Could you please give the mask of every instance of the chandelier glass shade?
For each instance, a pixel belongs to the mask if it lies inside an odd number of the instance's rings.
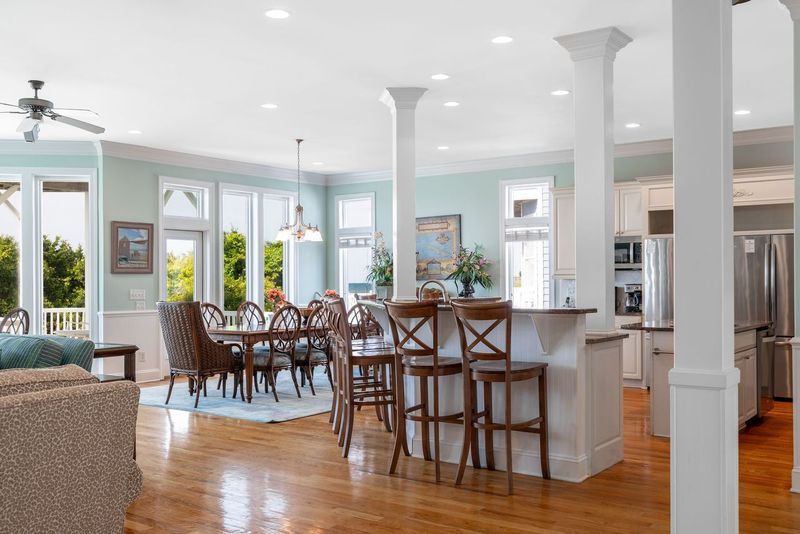
[[[285,241],[292,239],[297,242],[323,242],[323,237],[317,225],[305,224],[303,216],[304,212],[303,207],[300,202],[300,145],[304,139],[296,139],[297,145],[297,188],[298,202],[295,208],[294,220],[291,224],[288,221],[281,226],[276,237],[276,241]]]

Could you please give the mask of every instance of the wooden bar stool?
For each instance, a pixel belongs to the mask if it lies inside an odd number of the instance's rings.
[[[542,477],[550,479],[548,451],[546,387],[546,363],[511,361],[512,301],[470,303],[462,300],[451,302],[459,334],[462,356],[464,383],[464,437],[456,484],[461,484],[469,452],[477,447],[477,430],[484,430],[487,467],[494,471],[493,430],[504,430],[507,462],[507,488],[509,496],[513,491],[513,477],[511,432],[515,431],[539,434]],[[530,380],[538,378],[538,395],[539,413],[537,417],[517,423],[511,423],[512,402],[511,383]],[[502,383],[505,387],[504,423],[493,422],[492,387],[493,383]],[[483,383],[484,409],[478,412],[476,391],[478,381]],[[501,349],[488,336],[498,329],[500,338],[504,337],[504,344]],[[477,455],[473,450],[473,465]]]
[[[460,374],[462,370],[461,358],[449,357],[440,357],[438,353],[438,304],[436,300],[417,302],[395,302],[386,300],[385,303],[395,347],[395,391],[397,418],[395,434],[395,443],[389,469],[390,474],[395,473],[401,449],[407,450],[406,420],[421,423],[422,451],[425,460],[431,460],[429,425],[433,422],[434,444],[434,455],[436,482],[440,482],[440,451],[439,422],[462,424],[463,412],[439,416],[439,377]],[[410,407],[405,406],[404,381],[405,376],[419,377],[420,391],[420,402]],[[427,343],[421,339],[420,331],[427,324],[431,331],[431,342]],[[429,411],[428,378],[432,378],[433,390],[432,415]]]

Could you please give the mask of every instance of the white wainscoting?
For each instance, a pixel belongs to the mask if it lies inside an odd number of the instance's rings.
[[[160,381],[163,377],[162,363],[164,359],[157,310],[142,310],[140,311],[112,311],[99,313],[100,325],[100,339],[105,342],[114,343],[129,343],[138,346],[140,350],[137,354],[136,369],[137,382]],[[104,374],[123,374],[123,358],[103,359],[100,368]]]

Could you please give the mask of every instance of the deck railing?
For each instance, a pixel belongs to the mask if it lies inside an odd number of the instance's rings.
[[[86,308],[46,308],[43,310],[42,329],[45,334],[54,334],[60,332],[75,332],[80,333],[89,330],[88,314]]]

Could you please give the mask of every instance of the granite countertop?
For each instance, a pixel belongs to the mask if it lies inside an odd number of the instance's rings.
[[[543,315],[541,314],[552,315],[577,315],[588,314],[597,312],[597,308],[512,308],[512,313],[532,314]],[[382,306],[382,302],[373,300],[363,300],[358,302],[365,305]],[[475,302],[489,302],[499,300],[494,298],[476,298],[471,300]],[[453,309],[448,303],[443,303],[438,306],[440,310],[447,311]]]
[[[607,342],[620,340],[628,338],[629,334],[624,333],[604,334],[599,334],[587,333],[586,336],[585,342],[587,345],[592,344],[597,344]]]
[[[674,331],[674,326],[673,321],[645,321],[641,322],[623,325],[620,328],[624,330],[661,331]],[[766,328],[768,328],[772,323],[768,321],[760,321],[762,322],[743,323],[734,325],[734,333],[738,333]]]
[[[616,317],[617,316],[624,316],[641,317],[643,312],[639,311],[637,312],[615,312]]]

